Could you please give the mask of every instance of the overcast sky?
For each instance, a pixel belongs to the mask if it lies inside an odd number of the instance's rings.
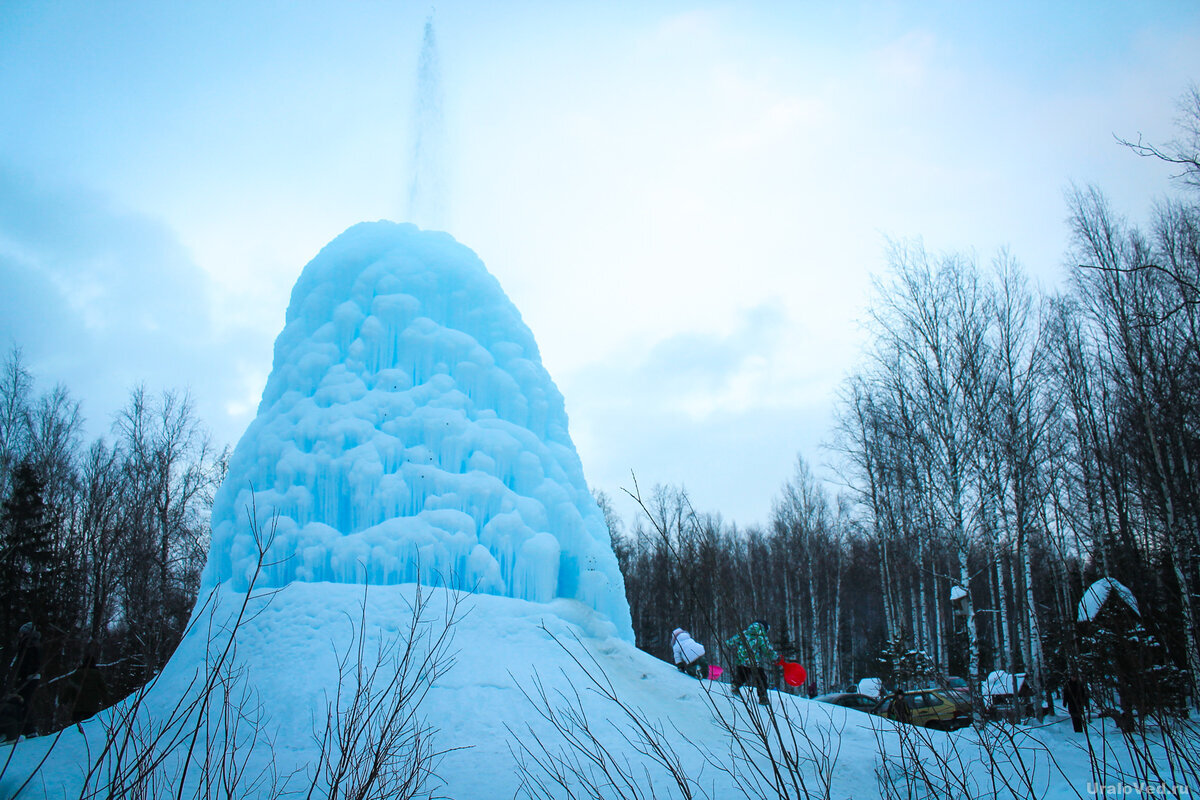
[[[1005,246],[1047,290],[1061,282],[1067,241],[1065,188],[1094,182],[1135,221],[1167,190],[1167,170],[1117,147],[1112,135],[1170,140],[1177,99],[1200,74],[1200,5],[1175,2],[665,3],[608,2],[439,2],[434,15],[445,98],[447,186],[446,229],[481,256],[532,327],[548,369],[566,398],[572,433],[591,485],[617,497],[632,481],[685,485],[697,507],[745,525],[764,522],[799,453],[821,470],[836,390],[859,356],[871,275],[884,271],[885,240],[921,237],[932,251],[972,251],[983,264]],[[428,4],[389,2],[72,2],[0,0],[0,343],[20,345],[42,389],[63,381],[82,403],[91,436],[105,432],[132,385],[188,388],[216,438],[234,444],[254,416],[292,285],[306,262],[329,240],[360,219],[404,219],[410,176],[417,63]]]

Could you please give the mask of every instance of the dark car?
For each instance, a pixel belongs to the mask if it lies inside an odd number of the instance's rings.
[[[969,705],[971,704],[970,689],[969,685],[965,679],[957,676],[947,676],[943,687],[929,687],[935,690],[941,689],[959,701]]]
[[[969,726],[972,722],[972,708],[970,704],[961,700],[955,692],[933,689],[924,689],[890,695],[881,702],[876,713],[886,718],[915,725],[942,730],[955,730]]]
[[[946,689],[956,690],[969,695],[969,685],[966,680],[958,676],[948,676],[945,682]]]
[[[879,703],[878,699],[864,694],[847,692],[825,694],[815,697],[815,701],[841,706],[870,713]]]

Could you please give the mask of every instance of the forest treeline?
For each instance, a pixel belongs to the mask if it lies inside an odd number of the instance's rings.
[[[670,630],[682,626],[712,647],[755,618],[770,622],[779,645],[807,665],[822,692],[866,676],[888,677],[897,664],[883,654],[919,653],[931,672],[979,680],[993,669],[1026,673],[1035,695],[1060,685],[1067,674],[1090,663],[1098,689],[1113,688],[1114,655],[1090,651],[1137,649],[1140,668],[1167,676],[1157,689],[1197,700],[1200,672],[1197,541],[1200,536],[1200,252],[1200,93],[1194,87],[1181,104],[1181,138],[1163,147],[1123,141],[1134,153],[1174,164],[1181,196],[1156,203],[1145,228],[1128,223],[1094,186],[1069,191],[1069,277],[1059,293],[1039,293],[1012,256],[1003,251],[985,265],[969,255],[932,253],[919,242],[893,242],[868,311],[869,344],[861,364],[842,385],[829,449],[836,476],[819,482],[803,462],[782,489],[765,528],[738,529],[716,514],[696,513],[683,489],[659,486],[641,501],[645,511],[627,533],[610,513],[610,531],[624,575],[639,646],[668,660]],[[1078,605],[1088,584],[1107,575],[1131,589],[1140,610],[1116,647],[1078,620]]]
[[[208,516],[213,492],[224,475],[226,452],[216,450],[186,395],[169,390],[155,396],[142,387],[133,389],[124,408],[114,418],[111,442],[103,438],[85,444],[79,405],[63,385],[39,392],[16,346],[5,355],[0,382],[0,627],[6,696],[16,688],[16,660],[22,645],[18,630],[30,622],[39,633],[41,678],[28,729],[46,731],[71,721],[74,697],[85,662],[102,677],[108,700],[119,699],[157,674],[176,646],[193,608],[209,542]]]

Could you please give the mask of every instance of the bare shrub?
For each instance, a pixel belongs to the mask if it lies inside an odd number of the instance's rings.
[[[459,618],[460,594],[447,590],[440,618],[430,613],[428,594],[418,584],[406,626],[372,650],[367,647],[365,595],[359,619],[351,619],[351,638],[338,660],[338,684],[327,706],[324,729],[317,737],[318,759],[296,789],[297,773],[280,774],[274,756],[276,738],[265,708],[238,653],[238,632],[266,609],[277,590],[255,591],[259,576],[271,565],[264,560],[276,535],[276,518],[263,532],[251,508],[251,529],[257,552],[257,564],[244,597],[231,614],[219,618],[216,588],[201,603],[184,636],[206,636],[205,657],[173,706],[164,712],[147,704],[163,673],[98,718],[104,730],[97,752],[83,736],[86,755],[78,800],[163,798],[207,800],[253,797],[269,800],[290,796],[365,799],[423,797],[436,781],[435,770],[442,754],[433,743],[436,730],[420,716],[420,706],[434,682],[452,666],[452,627]],[[31,796],[42,787],[40,774],[66,731],[60,731],[9,797]],[[0,780],[12,766],[16,743],[0,768]],[[201,624],[208,626],[203,634],[192,629]]]
[[[689,775],[672,741],[680,741],[693,750],[697,761],[728,777],[749,798],[830,799],[833,773],[840,750],[840,728],[825,724],[809,725],[809,713],[782,696],[768,707],[741,695],[729,695],[705,683],[704,701],[713,722],[724,735],[724,745],[718,753],[673,726],[670,735],[662,722],[654,720],[622,698],[600,664],[576,638],[573,647],[546,631],[569,657],[585,680],[584,691],[596,694],[610,710],[599,727],[589,716],[580,689],[551,690],[535,672],[532,688],[521,690],[556,736],[552,742],[529,726],[526,731],[511,731],[523,794],[537,800],[566,797],[636,799],[665,797],[712,798],[702,777]]]
[[[732,778],[735,784],[743,788],[746,796],[763,800],[771,798],[819,798],[826,800],[831,797],[833,774],[840,752],[842,727],[829,720],[818,720],[813,724],[811,708],[781,695],[767,707],[740,695],[729,696],[710,688],[706,693],[708,704],[720,729],[724,732],[728,748],[723,759],[715,760],[709,752],[709,763]]]
[[[452,626],[460,617],[461,595],[446,588],[440,616],[431,613],[429,598],[417,577],[416,595],[410,606],[405,629],[379,642],[374,651],[367,651],[366,622],[366,588],[356,629],[353,621],[350,641],[338,659],[339,681],[328,704],[323,731],[316,736],[321,756],[313,771],[306,797],[346,798],[350,800],[403,800],[424,795],[437,781],[436,768],[445,752],[435,745],[436,728],[420,714],[421,705],[434,683],[454,665]]]
[[[559,740],[555,742],[548,741],[531,726],[524,731],[517,731],[506,725],[517,748],[510,744],[521,779],[520,788],[528,797],[549,800],[565,797],[614,798],[633,800],[658,796],[652,774],[646,766],[635,764],[626,756],[614,751],[588,716],[581,691],[572,684],[569,691],[549,689],[535,670],[532,687],[520,689],[541,718],[551,725]],[[614,714],[605,716],[606,726],[622,742],[663,769],[670,778],[669,796],[682,798],[707,797],[686,773],[668,738],[664,727],[624,701],[597,661],[575,640],[577,648],[573,651],[542,625],[543,629],[568,656],[586,679],[585,691],[594,692],[612,706]]]
[[[162,677],[161,672],[101,720],[105,731],[101,751],[88,757],[89,766],[79,793],[79,798],[135,798],[150,797],[235,798],[252,794],[272,798],[282,796],[285,784],[275,772],[271,759],[256,772],[249,772],[254,754],[272,743],[265,730],[266,715],[260,700],[249,682],[246,668],[237,661],[238,631],[266,608],[276,591],[259,592],[254,589],[266,564],[265,555],[276,537],[276,518],[264,533],[252,509],[249,520],[257,553],[256,566],[239,607],[222,622],[218,622],[216,588],[206,597],[184,635],[196,635],[192,629],[202,620],[207,625],[205,659],[166,716],[151,714],[145,702]]]
[[[1045,726],[1025,726],[1002,721],[967,729],[958,735],[902,723],[894,723],[872,716],[879,755],[876,774],[882,797],[891,800],[918,798],[933,800],[1002,800],[1046,797],[1055,775],[1063,779],[1055,785],[1082,799],[1076,776],[1066,775],[1054,750],[1041,734]]]
[[[1134,715],[1121,720],[1112,718],[1119,736],[1116,743],[1104,734],[1105,716],[1098,725],[1085,726],[1085,739],[1078,747],[1086,750],[1093,784],[1156,787],[1165,795],[1186,794],[1179,788],[1200,787],[1200,723],[1186,716],[1160,709],[1141,715]]]

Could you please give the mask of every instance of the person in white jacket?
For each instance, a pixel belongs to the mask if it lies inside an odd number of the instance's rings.
[[[705,678],[707,667],[704,661],[705,649],[702,645],[695,641],[687,631],[677,627],[672,633],[671,637],[674,662],[680,671],[700,679]]]

